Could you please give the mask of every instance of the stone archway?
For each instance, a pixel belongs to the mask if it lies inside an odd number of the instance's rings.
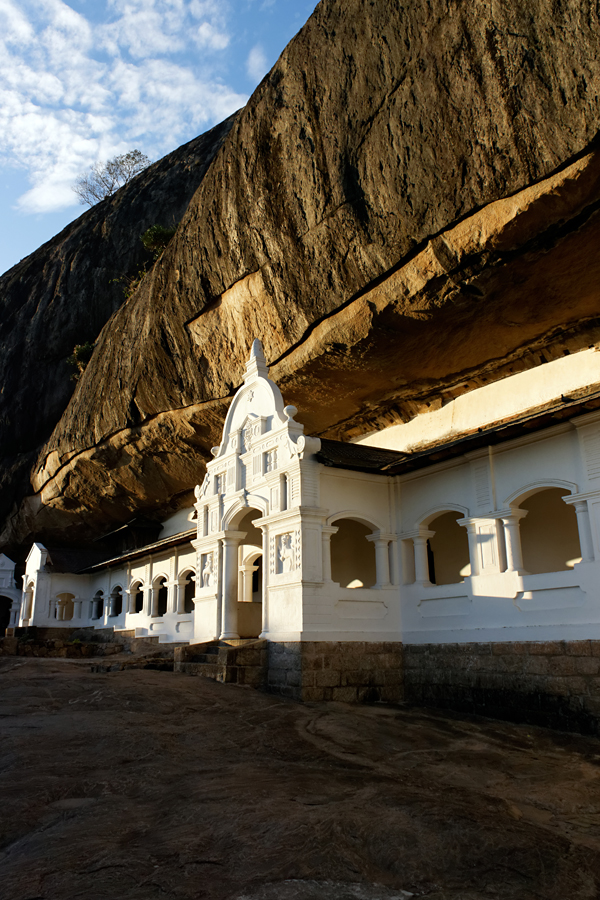
[[[12,605],[13,601],[8,597],[0,594],[0,638],[5,636],[6,629],[9,625]]]
[[[262,589],[260,599],[253,597],[252,582],[256,570],[262,572],[262,563],[257,563],[258,558],[262,560],[263,544],[262,532],[253,524],[255,519],[262,517],[263,511],[253,508],[246,508],[239,511],[231,523],[231,530],[226,531],[223,540],[223,569],[224,581],[223,590],[222,639],[232,639],[258,637],[262,629]]]

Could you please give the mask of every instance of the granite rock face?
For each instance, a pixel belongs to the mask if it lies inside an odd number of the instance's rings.
[[[312,433],[347,437],[409,416],[477,384],[597,340],[600,165],[594,144],[600,125],[600,20],[596,4],[545,3],[419,2],[392,4],[379,0],[324,0],[240,113],[187,208],[176,237],[135,294],[115,312],[102,331],[92,361],[31,472],[31,497],[15,506],[1,536],[7,543],[28,541],[33,533],[84,536],[139,511],[165,513],[171,497],[182,503],[203,473],[203,460],[218,435],[228,399],[240,381],[252,338],[261,337],[275,378]]]
[[[104,325],[125,300],[126,279],[133,277],[149,258],[139,236],[154,223],[170,226],[178,223],[234,120],[234,116],[149,167],[121,190],[83,214],[58,235],[0,277],[0,447],[0,516],[4,517],[15,500],[21,498],[29,480],[29,472],[44,442],[48,439],[69,402],[75,386],[71,376],[74,370],[67,362],[76,344],[95,341]]]

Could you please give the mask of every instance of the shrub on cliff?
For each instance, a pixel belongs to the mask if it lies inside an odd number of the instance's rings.
[[[140,151],[136,149],[124,154],[117,156],[103,164],[97,163],[92,166],[87,174],[79,176],[73,186],[73,190],[79,198],[81,203],[91,206],[111,195],[149,165],[151,160]]]

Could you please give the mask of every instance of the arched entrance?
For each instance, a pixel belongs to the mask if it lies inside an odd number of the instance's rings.
[[[6,596],[0,595],[0,637],[4,637],[10,621],[10,616],[12,604],[12,600]]]
[[[428,541],[428,555],[429,579],[431,583],[440,585],[462,583],[465,577],[471,574],[470,559],[467,530],[456,521],[463,516],[463,512],[448,511],[439,514],[429,522],[428,527],[434,534]]]
[[[575,509],[563,502],[563,497],[569,496],[569,490],[553,487],[549,487],[537,491],[519,503],[519,507],[527,511],[527,515],[520,521],[520,534],[524,569],[531,574],[562,571],[572,569],[574,564],[581,561],[581,549]]]
[[[224,601],[223,605],[222,638],[257,638],[262,630],[262,611],[263,589],[262,562],[262,531],[254,525],[254,521],[264,515],[261,511],[253,508],[241,511],[233,520],[223,542],[224,552]]]
[[[349,518],[335,519],[334,525],[338,529],[331,537],[331,576],[333,581],[345,588],[370,588],[377,582],[375,545],[366,538],[373,533],[373,528],[360,521]]]

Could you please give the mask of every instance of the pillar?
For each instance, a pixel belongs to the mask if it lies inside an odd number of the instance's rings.
[[[331,549],[330,540],[332,535],[338,532],[338,527],[334,526],[324,526],[322,529],[322,579],[324,583],[332,583],[331,570]]]
[[[158,617],[158,595],[160,587],[158,585],[163,583],[156,582],[152,586],[150,592],[150,602],[151,606],[150,611],[150,617]]]
[[[389,544],[390,538],[383,536],[379,533],[367,536],[367,540],[375,544],[376,568],[376,587],[381,588],[390,586],[389,556]]]
[[[187,580],[192,580],[194,576],[190,573],[186,578],[177,582],[174,591],[174,607],[176,614],[180,615],[184,613],[185,601],[185,588]]]
[[[471,572],[471,576],[475,576],[480,574],[479,554],[479,549],[477,529],[477,525],[476,521],[463,518],[457,520],[457,523],[467,529],[469,553]]]
[[[388,547],[390,570],[390,581],[392,585],[396,586],[400,583],[400,578],[398,560],[398,542],[395,536],[389,543]]]
[[[240,567],[239,571],[241,578],[241,589],[240,593],[242,602],[252,602],[252,585],[253,573],[257,571],[259,567],[251,563],[247,563]]]
[[[427,541],[435,535],[435,531],[425,530],[419,530],[419,533],[413,536],[415,559],[415,583],[426,585],[430,585],[428,556],[427,551]]]
[[[73,619],[82,619],[82,607],[83,601],[80,599],[75,599],[73,602]]]
[[[269,598],[268,586],[270,566],[269,555],[269,538],[267,526],[261,526],[262,536],[262,566],[263,570],[262,575],[262,628],[260,637],[265,637],[268,630],[268,596]],[[289,491],[289,481],[287,487]]]
[[[511,510],[510,514],[500,516],[504,526],[507,567],[507,571],[512,571],[521,574],[528,574],[524,571],[520,535],[519,521],[527,514],[527,510],[523,510],[516,508]]]
[[[593,541],[587,499],[572,499],[569,505],[574,506],[577,516],[577,521],[582,559],[582,562],[592,562],[594,559],[594,554]],[[562,498],[568,502],[570,498]]]
[[[167,581],[168,596],[167,599],[167,613],[176,613],[178,608],[178,603],[179,583],[177,580]]]
[[[238,550],[241,540],[245,537],[245,533],[237,532],[227,532],[222,540],[223,548],[223,589],[222,612],[222,628],[220,639],[239,639],[239,634],[237,630],[238,574]]]
[[[144,615],[149,616],[151,615],[151,610],[153,590],[151,585],[143,585],[143,607],[142,611]]]

